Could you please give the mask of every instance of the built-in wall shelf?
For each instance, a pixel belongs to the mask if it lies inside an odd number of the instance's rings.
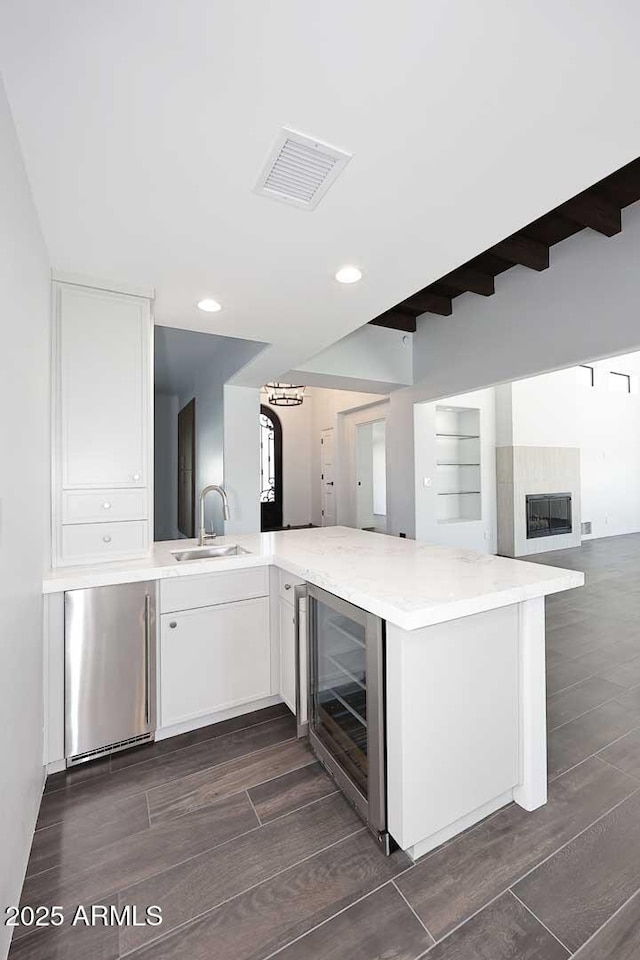
[[[438,523],[456,523],[481,520],[481,458],[480,435],[480,412],[478,408],[436,406],[436,438],[438,443],[436,464],[437,490],[436,506]]]

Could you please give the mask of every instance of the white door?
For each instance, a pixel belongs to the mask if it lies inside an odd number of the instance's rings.
[[[356,480],[356,527],[363,529],[372,529],[378,532],[386,532],[386,420],[378,420],[356,424],[355,432]]]
[[[104,488],[146,486],[149,408],[150,308],[147,299],[70,285],[58,287],[59,305],[60,411],[62,482],[64,488]]]
[[[321,480],[322,502],[322,526],[336,525],[335,493],[334,434],[334,428],[329,428],[322,431],[321,436]]]
[[[356,526],[361,529],[374,528],[373,507],[372,436],[372,423],[367,423],[356,424],[355,433],[356,477]]]

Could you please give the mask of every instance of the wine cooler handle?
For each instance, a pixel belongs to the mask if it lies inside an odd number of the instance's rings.
[[[297,732],[297,737],[302,738],[308,736],[308,722],[302,719],[302,691],[304,682],[304,689],[308,687],[307,678],[301,678],[301,617],[300,608],[301,600],[308,597],[306,584],[294,586],[294,619],[295,665],[295,701]]]

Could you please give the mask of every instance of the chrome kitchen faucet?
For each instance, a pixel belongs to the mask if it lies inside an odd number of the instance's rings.
[[[204,487],[200,493],[199,506],[200,525],[199,526],[199,545],[203,546],[207,538],[215,538],[215,532],[207,534],[205,528],[204,507],[206,495],[212,491],[217,491],[220,495],[222,499],[224,520],[230,519],[230,514],[227,494],[223,487],[213,484]]]

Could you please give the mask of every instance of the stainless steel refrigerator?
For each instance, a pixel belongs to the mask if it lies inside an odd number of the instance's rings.
[[[156,702],[155,581],[67,591],[65,595],[65,755],[68,766],[96,758],[152,739],[156,724]]]

